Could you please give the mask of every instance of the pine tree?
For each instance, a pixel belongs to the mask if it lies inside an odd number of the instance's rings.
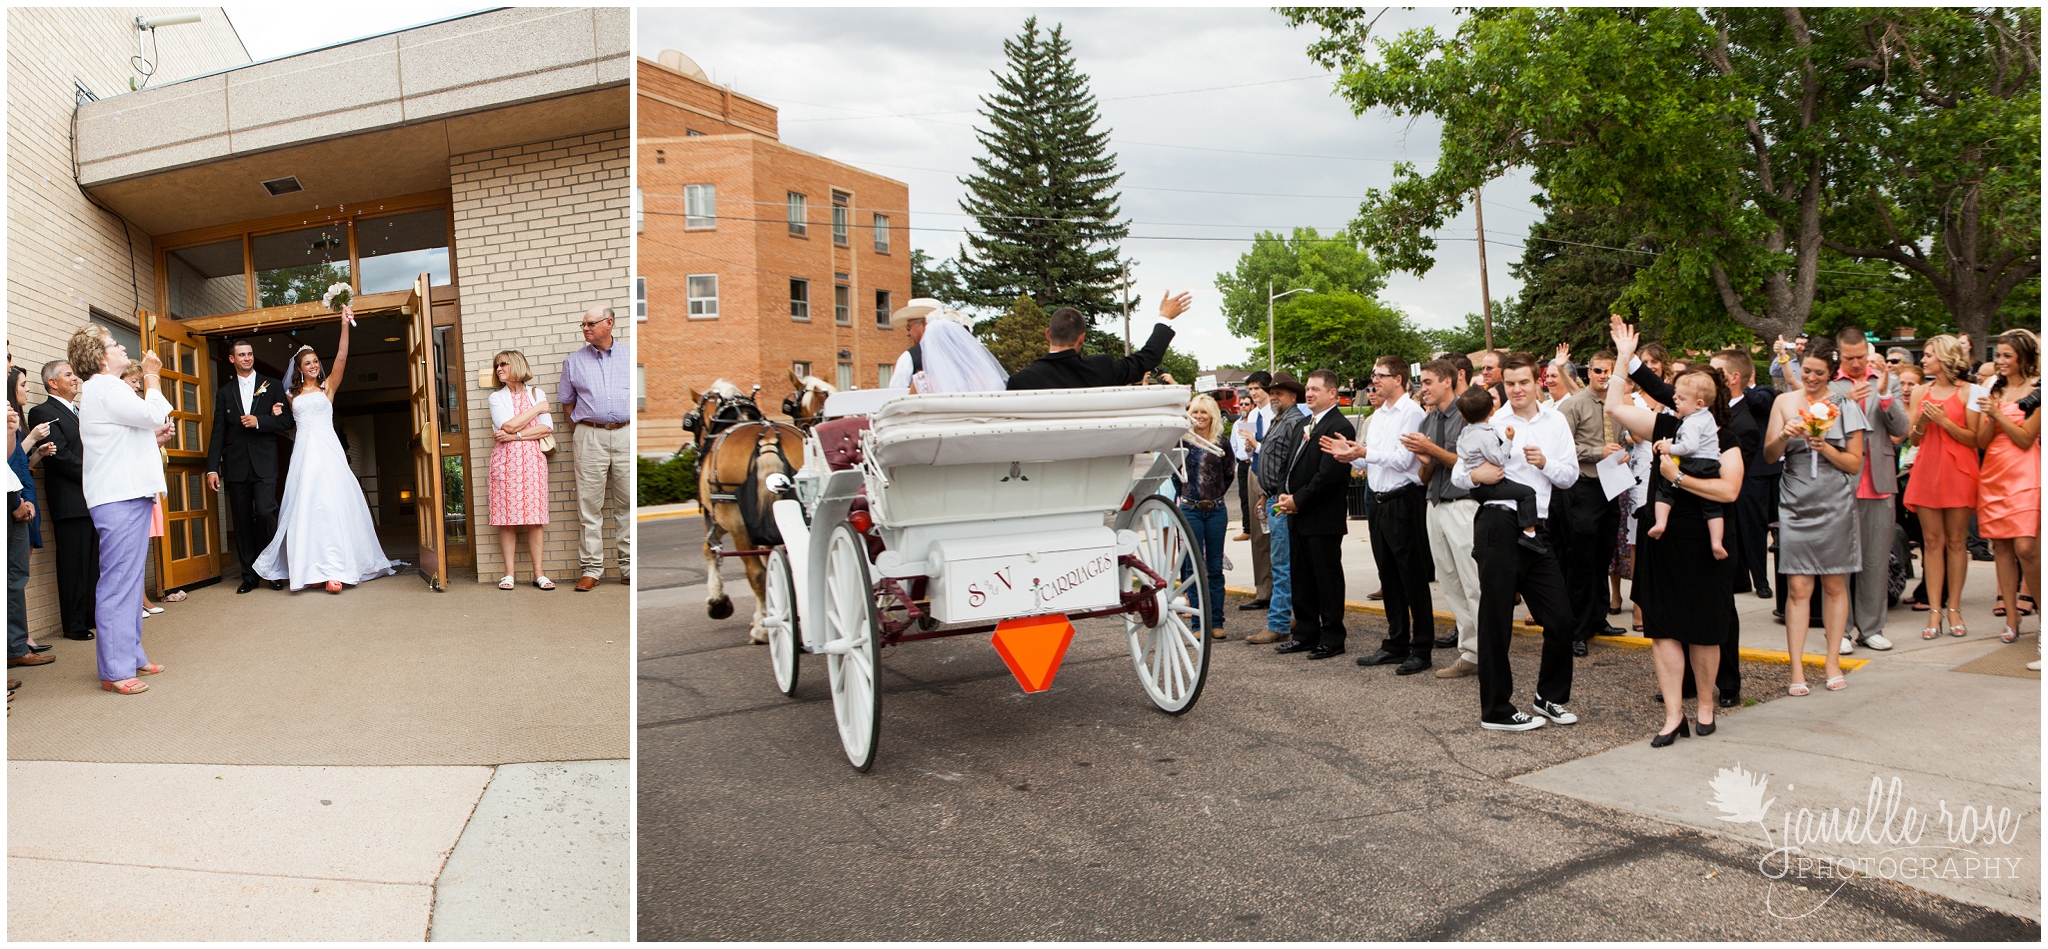
[[[1003,42],[1010,71],[997,77],[999,91],[983,98],[988,128],[975,131],[988,156],[974,159],[981,172],[961,181],[968,191],[960,206],[975,219],[980,233],[969,233],[958,265],[967,304],[985,310],[1006,310],[1020,296],[1028,296],[1046,310],[1068,305],[1095,319],[1118,312],[1122,263],[1117,242],[1128,235],[1128,224],[1121,223],[1114,155],[1107,150],[1109,132],[1095,129],[1099,116],[1086,76],[1079,71],[1059,25],[1042,35],[1033,16],[1016,39]]]

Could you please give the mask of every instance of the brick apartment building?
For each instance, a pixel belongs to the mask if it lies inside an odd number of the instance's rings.
[[[137,16],[179,12],[163,8],[12,8],[8,12],[8,338],[18,364],[31,372],[31,404],[45,398],[38,371],[84,322],[102,325],[134,353],[153,348],[165,357],[164,387],[180,429],[168,449],[167,535],[157,541],[151,585],[161,590],[201,585],[237,569],[223,498],[202,486],[215,390],[231,373],[224,360],[230,339],[251,339],[263,374],[279,377],[297,343],[312,343],[331,363],[339,322],[303,286],[331,275],[355,286],[359,320],[337,409],[355,470],[388,554],[413,562],[434,561],[449,582],[494,581],[505,572],[487,515],[491,392],[481,379],[498,350],[523,350],[552,396],[562,357],[580,345],[581,310],[598,303],[628,312],[630,259],[629,10],[502,8],[258,63],[250,57],[221,8],[193,8],[201,21],[156,29],[155,75],[131,93]],[[559,445],[550,462],[551,522],[544,551],[556,574],[574,576],[578,533],[571,438],[558,410]],[[50,545],[31,564],[30,629],[44,633],[58,624]],[[630,342],[632,320],[619,319],[618,334]]]
[[[638,447],[646,455],[670,454],[688,440],[679,423],[688,410],[684,389],[702,390],[721,377],[748,390],[759,384],[761,405],[773,416],[791,390],[789,373],[810,374],[844,389],[882,386],[909,339],[888,316],[911,296],[907,185],[779,142],[776,107],[710,83],[692,61],[671,51],[659,62],[638,60],[639,237],[640,401]]]

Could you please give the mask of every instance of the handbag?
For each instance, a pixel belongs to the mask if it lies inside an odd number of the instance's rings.
[[[538,441],[539,448],[544,453],[552,453],[556,448],[556,443],[553,435],[549,434],[541,437]]]

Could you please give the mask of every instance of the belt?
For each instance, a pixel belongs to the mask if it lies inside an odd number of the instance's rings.
[[[629,422],[609,423],[601,423],[586,421],[575,421],[574,424],[584,426],[610,431],[623,428],[630,424]]]
[[[1382,503],[1402,498],[1416,492],[1423,491],[1423,486],[1419,484],[1413,484],[1388,492],[1373,492],[1373,497],[1376,503]]]
[[[1180,505],[1191,507],[1197,510],[1204,511],[1208,511],[1214,509],[1223,503],[1222,501],[1202,500],[1195,500],[1193,501],[1183,498],[1179,500]]]

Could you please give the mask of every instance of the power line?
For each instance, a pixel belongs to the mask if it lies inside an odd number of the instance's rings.
[[[875,113],[843,106],[834,106],[789,99],[777,99],[792,104],[862,113],[856,116],[828,117],[783,120],[789,123],[856,120],[862,118],[899,118],[920,119],[932,116],[976,113],[979,108],[971,108],[915,113]],[[1327,73],[1314,75],[1190,89],[1097,98],[1097,102],[1121,101],[1200,93],[1287,83],[1330,77]]]

